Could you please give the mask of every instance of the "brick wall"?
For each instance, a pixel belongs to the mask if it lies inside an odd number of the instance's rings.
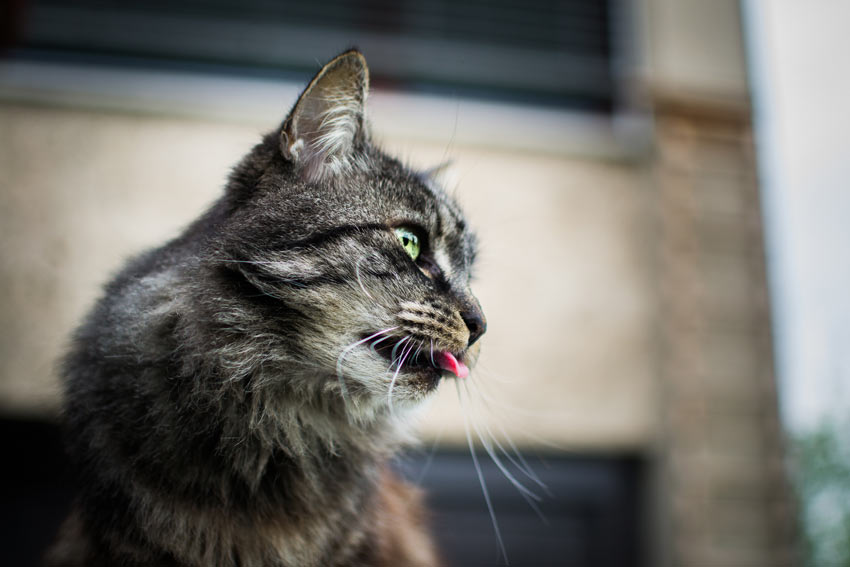
[[[657,110],[657,155],[651,166],[652,181],[657,190],[657,272],[658,284],[660,408],[659,461],[666,562],[673,565],[775,567],[794,564],[793,519],[784,473],[782,438],[778,415],[758,188],[748,109],[711,110],[697,107],[661,105]]]

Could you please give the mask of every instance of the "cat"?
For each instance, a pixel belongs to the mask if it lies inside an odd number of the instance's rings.
[[[177,238],[132,260],[115,278],[77,332],[63,364],[64,420],[68,450],[81,487],[75,504],[46,560],[50,566],[433,566],[440,560],[427,530],[421,494],[393,474],[387,460],[413,437],[410,417],[446,376],[462,381],[476,361],[487,321],[469,286],[477,242],[458,206],[428,174],[411,170],[373,145],[364,113],[369,81],[365,58],[352,49],[334,58],[315,75],[278,129],[264,137],[234,169],[222,197]]]

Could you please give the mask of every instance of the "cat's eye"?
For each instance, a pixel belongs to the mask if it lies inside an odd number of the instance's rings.
[[[419,237],[411,230],[405,227],[395,227],[395,233],[402,246],[408,254],[414,261],[418,259],[421,249],[421,245]]]

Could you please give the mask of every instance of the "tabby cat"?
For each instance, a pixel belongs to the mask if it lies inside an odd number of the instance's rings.
[[[480,306],[468,287],[476,243],[459,208],[427,174],[412,171],[371,144],[364,113],[369,73],[363,56],[353,49],[331,60],[310,82],[279,129],[265,136],[233,171],[223,196],[176,239],[131,261],[111,283],[81,328],[64,363],[64,417],[69,451],[81,485],[77,501],[47,559],[52,566],[431,566],[439,561],[423,524],[419,494],[393,475],[386,462],[411,437],[410,414],[445,376],[466,377],[486,326]]]

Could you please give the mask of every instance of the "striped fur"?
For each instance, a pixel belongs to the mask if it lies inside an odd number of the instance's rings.
[[[47,559],[52,566],[254,566],[435,565],[436,558],[423,524],[418,494],[393,476],[385,463],[411,437],[411,415],[442,378],[433,353],[448,352],[472,366],[485,320],[468,284],[476,245],[456,204],[432,182],[387,156],[370,143],[363,115],[369,76],[362,56],[352,50],[329,62],[308,86],[281,127],[264,138],[233,171],[225,194],[178,238],[131,261],[111,283],[78,332],[64,363],[65,421],[69,451],[81,482],[77,504]],[[415,227],[423,236],[423,254],[416,262],[404,251],[392,229],[399,225]]]

